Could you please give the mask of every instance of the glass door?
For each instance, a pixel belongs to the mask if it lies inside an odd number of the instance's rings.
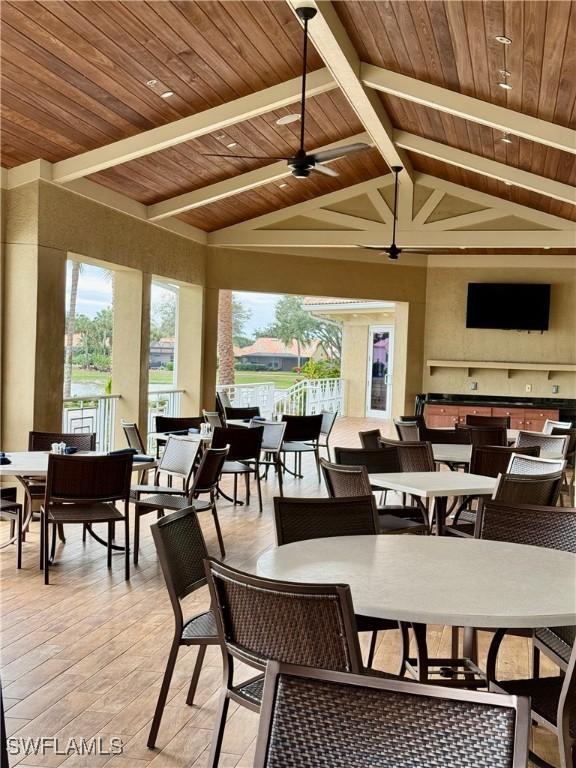
[[[385,419],[390,418],[391,412],[392,380],[393,348],[393,326],[369,326],[367,377],[367,387],[366,416]]]

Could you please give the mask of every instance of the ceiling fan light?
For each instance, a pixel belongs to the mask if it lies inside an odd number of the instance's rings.
[[[276,120],[276,124],[281,126],[290,124],[297,121],[301,119],[300,115],[295,113],[290,113],[292,114],[285,115]]]
[[[504,35],[499,35],[495,36],[495,38],[499,43],[506,45],[510,45],[512,42],[511,38],[508,37]]]
[[[500,139],[501,142],[508,144],[512,144],[512,139],[509,133],[505,132]]]
[[[498,82],[498,86],[506,90],[510,90],[512,89],[512,85],[505,81],[501,82]]]

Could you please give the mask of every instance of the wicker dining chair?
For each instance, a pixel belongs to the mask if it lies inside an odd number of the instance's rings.
[[[267,668],[253,768],[335,768],[488,768],[525,768],[527,764],[530,708],[528,699],[485,692],[459,691],[402,680],[388,680],[326,670],[316,670],[272,661]]]
[[[301,416],[283,415],[281,420],[286,423],[286,429],[282,449],[283,461],[285,466],[286,456],[290,452],[294,457],[294,475],[302,478],[302,454],[312,452],[314,456],[317,468],[319,482],[320,482],[319,445],[320,435],[324,418],[322,414]]]
[[[331,461],[331,457],[329,441],[330,436],[338,415],[337,411],[332,412],[330,411],[322,411],[322,422],[318,442],[318,447],[326,449],[328,460]]]
[[[394,419],[394,424],[399,440],[415,442],[420,440],[420,429],[418,423],[415,421],[409,421]]]
[[[260,427],[263,431],[262,435],[261,452],[263,457],[260,461],[260,466],[264,468],[264,476],[267,480],[269,467],[273,467],[277,476],[280,496],[283,496],[283,468],[281,458],[281,452],[286,426],[285,422],[271,421],[251,420],[249,427],[251,429]]]
[[[420,428],[420,435],[419,440],[428,442],[432,444],[470,444],[471,439],[469,433],[456,427],[453,429],[427,428]]]
[[[481,446],[485,445],[492,446],[508,446],[507,435],[507,429],[503,426],[481,426],[465,424],[456,424],[456,432],[464,432],[468,434],[470,443],[474,446]]]
[[[204,417],[174,417],[159,415],[155,417],[155,431],[158,433],[163,433],[163,436],[158,435],[156,438],[156,459],[160,458],[162,451],[165,447],[167,442],[167,435],[187,435],[190,429],[200,433],[201,426],[204,421]]]
[[[217,411],[211,411],[203,410],[203,415],[205,422],[209,424],[211,428],[222,427],[223,425],[220,413]]]
[[[162,518],[150,527],[174,613],[174,635],[147,742],[149,748],[154,749],[180,646],[198,646],[197,656],[186,700],[187,704],[192,706],[207,647],[219,643],[213,611],[209,610],[184,620],[181,600],[207,584],[204,561],[208,556],[204,539],[194,507],[187,507]]]
[[[511,418],[510,416],[489,416],[473,414],[467,414],[465,417],[465,424],[470,426],[491,427],[503,427],[509,430]]]
[[[364,466],[369,474],[401,472],[399,457],[396,446],[384,445],[376,449],[335,447],[335,465]],[[380,500],[378,507],[379,514],[390,514],[403,519],[417,521],[428,526],[428,521],[425,509],[422,505],[390,505],[385,502],[387,492],[383,491],[384,501]]]
[[[329,496],[333,498],[352,497],[356,496],[363,497],[371,496],[372,491],[366,466],[358,465],[342,465],[329,463],[324,459],[320,459],[321,466]],[[415,533],[422,534],[429,534],[429,527],[426,523],[400,517],[390,514],[384,507],[382,511],[377,510],[379,521],[379,532],[387,534]],[[376,503],[372,495],[373,502],[376,509]]]
[[[568,444],[565,455],[566,463],[563,485],[561,492],[561,502],[563,496],[568,496],[568,506],[576,506],[576,495],[575,491],[576,473],[576,428],[567,428],[553,427],[551,434],[554,436],[561,435],[568,438]]]
[[[572,428],[572,421],[561,421],[546,419],[542,431],[545,434],[555,434],[553,430],[557,429],[563,430]]]
[[[16,553],[17,569],[21,569],[22,564],[23,518],[23,507],[17,500],[17,488],[2,486],[0,489],[0,520],[8,520],[10,524],[9,540],[2,545],[2,548],[13,541],[16,545]]]
[[[379,521],[372,494],[362,497],[321,499],[317,498],[274,498],[274,507],[276,542],[279,546],[310,539],[357,535],[376,535],[379,531]],[[409,641],[406,626],[395,621],[360,615],[356,614],[357,632],[372,632],[366,665],[367,669],[372,667],[379,631],[394,630],[400,629],[402,645],[398,675],[403,675],[405,667],[405,659],[408,655]]]
[[[537,650],[544,649],[548,654],[548,642],[556,650],[571,643],[570,652],[565,651],[561,666],[563,673],[553,677],[539,677],[538,658],[534,659],[534,676],[525,679],[497,680],[496,671],[498,653],[502,642],[508,632],[504,629],[498,629],[495,633],[489,648],[486,666],[486,673],[492,690],[519,696],[530,696],[532,720],[550,730],[558,737],[561,768],[573,768],[576,760],[576,649],[574,626],[541,631]],[[519,543],[573,551],[576,543],[576,510],[559,507],[546,508],[537,506],[509,507],[487,503],[479,520],[479,535],[484,538],[512,540]],[[545,768],[554,768],[549,762],[531,752],[530,757],[533,764]]]
[[[227,421],[232,419],[237,420],[249,420],[255,417],[261,417],[260,408],[256,406],[254,407],[239,407],[225,406],[224,410],[225,414],[225,420]]]
[[[108,523],[107,558],[108,569],[112,564],[112,530],[115,523],[123,521],[125,533],[125,579],[129,579],[130,574],[129,551],[129,518],[130,484],[132,469],[132,454],[124,454],[97,456],[74,455],[70,456],[49,454],[45,499],[41,509],[41,533],[40,552],[41,566],[44,570],[44,583],[49,585],[49,569],[50,563],[48,543],[50,525],[67,524],[77,524],[90,525],[100,523]],[[116,502],[123,504],[123,512],[116,507]]]
[[[493,495],[493,500],[513,504],[531,504],[553,506],[557,503],[562,483],[562,470],[544,475],[523,475],[506,473],[499,476],[497,486]]]
[[[386,438],[381,438],[379,442],[381,446],[393,446],[397,449],[401,472],[431,472],[436,471],[436,466],[430,442],[424,441],[397,441]]]
[[[137,505],[149,511],[157,511],[159,518],[163,517],[166,511],[179,511],[192,505],[198,514],[209,510],[212,514],[221,556],[225,558],[225,548],[217,511],[216,502],[222,469],[228,453],[228,447],[220,449],[212,448],[205,450],[199,463],[188,491],[185,495],[177,495],[161,492],[140,499]],[[200,500],[200,495],[208,495],[208,500]]]
[[[536,475],[541,475],[564,470],[566,464],[565,460],[549,459],[543,458],[539,456],[535,457],[521,453],[516,452],[511,455],[506,472],[509,474]]]
[[[156,499],[158,495],[188,498],[195,463],[199,450],[200,445],[199,441],[184,439],[173,435],[169,435],[163,452],[155,472],[152,484],[138,484],[131,487],[131,495],[134,502],[134,564],[138,565],[140,536],[140,517],[154,510],[158,511],[158,518],[161,514],[161,508],[149,503],[151,495]],[[168,476],[168,485],[160,485],[161,474]],[[182,485],[178,488],[172,485],[174,480],[179,481]]]
[[[140,471],[138,477],[138,483],[142,484],[147,482],[148,474],[151,469],[155,469],[158,463],[153,457],[147,455],[146,447],[143,440],[136,422],[132,422],[122,419],[121,424],[128,446],[137,452],[134,461],[146,461],[146,468]]]
[[[361,431],[358,433],[360,441],[362,448],[367,449],[374,450],[380,448],[380,440],[382,437],[381,431],[378,429],[369,430]]]
[[[568,449],[569,441],[569,437],[565,435],[556,435],[534,432],[524,431],[520,430],[515,442],[515,447],[520,450],[517,452],[522,453],[521,449],[525,446],[539,446],[541,450],[541,456],[545,456],[548,452],[557,457],[561,456],[565,457]]]
[[[234,483],[233,504],[237,504],[237,493],[238,477],[244,477],[246,492],[246,504],[250,504],[250,476],[254,475],[257,489],[259,504],[259,511],[263,512],[260,470],[260,457],[264,430],[262,426],[255,426],[248,429],[241,427],[223,427],[213,429],[212,447],[217,449],[228,447],[228,454],[222,469],[222,475],[232,475]]]
[[[353,609],[350,586],[342,584],[307,584],[271,580],[244,573],[209,558],[206,562],[206,570],[223,656],[223,681],[208,767],[214,768],[218,763],[229,705],[232,701],[259,713],[264,680],[262,674],[269,662],[275,660],[317,668],[347,671],[360,675],[364,672]],[[257,675],[238,684],[234,684],[234,662],[235,658],[258,671]],[[370,669],[369,674],[385,675]]]

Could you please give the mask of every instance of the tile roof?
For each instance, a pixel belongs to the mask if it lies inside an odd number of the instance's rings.
[[[254,355],[268,355],[298,357],[297,344],[294,339],[290,345],[286,345],[277,338],[267,337],[260,337],[255,340],[253,344],[246,347],[234,347],[234,353],[235,357]],[[313,355],[319,345],[319,341],[314,341],[310,344],[301,346],[301,356],[305,357],[309,357]]]

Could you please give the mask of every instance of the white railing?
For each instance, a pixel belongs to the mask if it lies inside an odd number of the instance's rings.
[[[114,432],[115,426],[116,404],[120,395],[98,395],[90,396],[64,398],[63,411],[62,430],[66,433],[96,433],[96,450],[107,451],[114,449]]]
[[[338,412],[341,416],[344,415],[344,380],[339,378],[326,378],[322,379],[307,379],[301,381],[284,391],[276,391],[275,414],[304,415],[314,415],[323,411]]]
[[[181,415],[181,396],[184,390],[180,389],[167,389],[165,390],[152,390],[148,392],[148,416],[147,429],[148,433],[155,432],[155,420],[156,416],[160,416],[177,417]]]
[[[274,412],[275,406],[275,385],[271,382],[264,382],[260,383],[231,385],[217,385],[217,392],[222,395],[227,396],[232,407],[242,408],[249,407],[259,407],[261,415],[270,418]]]

